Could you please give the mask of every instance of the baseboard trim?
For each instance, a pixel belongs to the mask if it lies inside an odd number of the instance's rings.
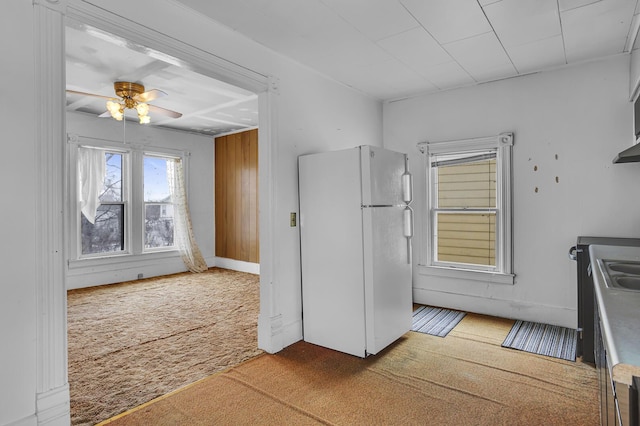
[[[37,394],[36,405],[37,425],[48,425],[52,426],[63,425],[68,426],[70,423],[70,400],[69,385],[67,384],[61,387]]]
[[[282,319],[281,315],[270,316],[268,315],[260,314],[258,318],[258,347],[263,350],[269,353],[276,353],[284,348],[282,341]]]
[[[16,420],[6,424],[6,426],[37,426],[38,424],[37,418],[35,414],[26,417],[18,420]]]
[[[260,275],[260,263],[253,263],[231,259],[226,258],[216,257],[214,262],[215,266],[222,268],[228,269]]]
[[[106,259],[95,264],[96,260],[92,260],[88,261],[86,266],[83,266],[83,261],[74,261],[74,265],[67,270],[66,283],[68,290],[136,280],[140,274],[144,278],[173,274],[187,271],[184,263],[180,257],[170,255],[165,257],[139,256],[128,258],[120,258]]]
[[[301,319],[298,319],[283,326],[282,337],[283,347],[286,347],[303,339],[303,325]]]
[[[423,289],[413,287],[413,298],[415,303],[435,306],[500,317],[526,321],[539,322],[571,328],[577,328],[577,310],[569,308],[539,304],[529,302],[480,297],[476,296]]]

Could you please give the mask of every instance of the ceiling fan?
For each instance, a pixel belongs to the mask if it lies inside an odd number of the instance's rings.
[[[114,90],[118,98],[71,90],[67,90],[67,93],[102,98],[107,100],[107,111],[100,115],[100,117],[106,117],[110,116],[119,121],[123,120],[125,109],[136,109],[141,124],[146,124],[150,122],[149,112],[154,113],[177,119],[183,115],[178,112],[152,105],[148,103],[161,97],[167,96],[166,92],[156,89],[146,91],[142,84],[131,82],[118,81],[114,83]]]

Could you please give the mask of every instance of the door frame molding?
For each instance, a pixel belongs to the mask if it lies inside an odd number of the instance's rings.
[[[68,425],[70,420],[70,402],[68,380],[66,273],[65,264],[67,260],[64,199],[66,130],[65,125],[65,28],[67,19],[74,19],[175,57],[190,65],[195,71],[257,93],[259,104],[259,180],[261,273],[260,278],[260,313],[258,321],[258,347],[273,354],[283,348],[282,328],[277,286],[274,280],[277,256],[275,226],[276,197],[278,160],[276,129],[276,97],[278,90],[278,78],[262,74],[219,57],[81,0],[32,0],[34,8],[35,89],[35,143],[38,192],[36,196],[36,245],[37,339],[36,343],[37,359],[36,416],[38,424]]]

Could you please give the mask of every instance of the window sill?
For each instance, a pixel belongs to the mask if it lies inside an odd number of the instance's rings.
[[[438,267],[436,266],[418,265],[418,273],[421,275],[461,279],[474,281],[478,281],[486,283],[513,285],[515,282],[515,274],[510,274],[472,270],[457,268]]]
[[[68,265],[69,270],[88,268],[93,268],[101,266],[120,265],[147,260],[167,259],[180,257],[179,250],[159,250],[151,252],[151,251],[138,254],[125,253],[113,255],[97,257],[91,257],[69,260]]]

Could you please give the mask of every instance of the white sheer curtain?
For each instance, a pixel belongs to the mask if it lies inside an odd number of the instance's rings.
[[[99,149],[84,147],[79,147],[78,152],[78,173],[79,195],[79,202],[81,211],[90,223],[94,224],[97,209],[100,203],[99,197],[103,189],[106,171],[105,158],[105,152]]]
[[[184,176],[183,167],[181,159],[176,159],[172,161],[167,161],[167,174],[172,200],[174,204],[174,242],[181,254],[184,262],[188,269],[192,272],[202,272],[207,271],[208,267],[196,243],[191,223],[184,182]]]

